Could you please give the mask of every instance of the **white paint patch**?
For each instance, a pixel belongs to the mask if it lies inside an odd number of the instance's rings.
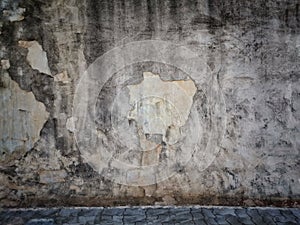
[[[19,46],[25,48],[29,49],[28,50],[27,58],[26,58],[28,62],[32,68],[37,70],[42,73],[49,75],[51,75],[51,73],[50,69],[48,65],[47,53],[44,51],[43,50],[41,45],[36,41],[19,41]]]
[[[68,118],[66,123],[66,127],[69,131],[74,133],[76,131],[74,117],[69,117],[71,118]]]
[[[65,83],[65,84],[70,82],[69,77],[67,71],[64,71],[60,73],[55,75],[54,77],[54,81],[56,82],[60,82]]]
[[[5,59],[1,60],[1,65],[2,69],[6,70],[10,68],[10,64],[9,60],[3,60]]]

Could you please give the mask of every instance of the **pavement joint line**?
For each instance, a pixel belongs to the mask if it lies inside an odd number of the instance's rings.
[[[124,213],[126,209],[124,211],[123,209],[122,216],[122,224],[124,225],[125,223],[124,218],[125,220],[124,216],[125,218]]]
[[[189,208],[189,212],[191,216],[193,223],[194,224],[195,224],[194,215],[192,213],[192,208]]]

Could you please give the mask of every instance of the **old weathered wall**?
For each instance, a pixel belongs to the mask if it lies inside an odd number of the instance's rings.
[[[298,0],[147,0],[1,0],[0,4],[1,14],[0,54],[1,62],[0,95],[0,206],[12,207],[29,206],[140,204],[242,204],[247,205],[290,204],[297,205],[300,195],[300,10]]]

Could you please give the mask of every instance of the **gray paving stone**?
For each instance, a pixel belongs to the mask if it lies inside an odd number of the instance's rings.
[[[226,216],[218,215],[213,219],[220,225],[220,224],[225,225],[230,225],[226,219],[225,217]]]
[[[29,210],[25,210],[21,209],[22,210],[12,210],[12,214],[7,214],[9,215],[8,218],[9,220],[9,217],[14,216],[12,217],[17,217],[21,218],[25,221],[27,221],[31,219],[43,219],[44,217],[39,214],[38,211],[30,209]],[[6,213],[8,213],[7,211]]]
[[[206,223],[210,225],[218,225],[218,222],[214,219],[216,218],[205,218]]]
[[[204,216],[200,210],[200,212],[196,211],[198,212],[194,212],[192,211],[191,213],[194,219],[204,219]]]
[[[140,221],[142,222],[136,222],[135,225],[145,225],[145,221]]]
[[[230,223],[226,222],[222,222],[218,223],[218,225],[232,225]],[[253,223],[252,222],[252,224],[253,224]]]
[[[187,225],[196,224],[191,220],[184,220],[186,221],[182,221],[178,223],[175,223],[175,225]]]
[[[179,211],[181,212],[176,212],[172,214],[171,212],[170,215],[175,215],[176,217],[187,216],[191,216],[193,215],[189,212],[191,211]]]
[[[174,214],[178,215],[188,213],[190,212],[190,208],[186,207],[182,207],[178,208],[170,208],[169,211],[170,214]]]
[[[79,216],[78,219],[79,223],[84,224],[94,223],[96,217],[94,216]]]
[[[219,214],[217,215],[223,215],[223,216],[227,215],[231,215],[236,216],[236,213],[234,208],[215,208],[214,210],[213,208],[213,212],[215,215]]]
[[[247,213],[247,209],[243,208],[239,208],[235,210],[235,214],[240,218],[249,218],[250,217]]]
[[[113,215],[110,215],[102,214],[100,218],[103,220],[111,220],[113,217]],[[122,216],[124,215],[119,215]]]
[[[57,214],[62,210],[58,209],[52,208],[54,209],[42,209],[37,212],[43,217],[46,217],[51,216]]]
[[[202,213],[202,211],[200,207],[195,208],[193,207],[189,209],[191,210],[190,211],[193,213]]]
[[[147,221],[151,221],[150,222],[158,219],[158,216],[146,216]]]
[[[149,225],[157,225],[160,224],[154,221],[147,221],[146,224]]]
[[[167,217],[163,218],[158,218],[154,220],[150,221],[156,224],[169,223],[175,223],[177,221],[176,218],[172,217]]]
[[[289,209],[294,215],[296,217],[299,219],[300,219],[300,208],[292,208],[290,209]]]
[[[113,216],[112,221],[115,222],[120,222],[121,223],[124,218],[123,216]]]
[[[113,217],[114,216],[108,215],[102,215],[100,218],[100,222],[103,221],[112,221]]]
[[[193,219],[192,215],[188,212],[181,212],[181,213],[173,215],[171,215],[175,217],[173,218],[177,221],[175,222],[179,222],[187,220],[191,220]]]
[[[96,216],[101,214],[103,210],[102,208],[90,208],[92,209],[85,208],[87,209],[83,209],[79,211],[78,215],[83,216]]]
[[[8,212],[4,212],[4,211],[0,213],[0,221],[5,222],[9,220],[9,219],[13,217],[17,217],[16,215],[12,214],[14,213]],[[19,218],[22,219],[22,217],[18,217]]]
[[[194,223],[197,225],[207,225],[207,224],[204,219],[194,219]]]
[[[125,210],[124,208],[105,208],[101,211],[102,215],[107,215],[111,216],[118,215],[123,215],[123,214]]]
[[[115,223],[111,221],[102,221],[102,223],[101,221],[99,225],[115,225]]]
[[[262,210],[258,210],[258,213],[262,216],[262,220],[267,224],[273,225],[277,225],[276,224],[273,219],[274,215],[271,215],[269,212],[269,210],[261,209]],[[281,215],[279,211],[278,210],[278,214],[277,213],[273,213],[273,214],[277,215],[275,214],[282,216]]]
[[[263,209],[259,210],[260,215],[261,214],[265,212],[266,213],[273,217],[274,216],[282,216],[282,215],[279,209],[273,208],[266,208],[268,209]]]
[[[146,211],[147,216],[155,216],[169,214],[169,209],[167,208],[148,208]]]
[[[290,222],[297,223],[297,217],[294,215],[292,211],[288,210],[280,210],[281,214],[287,218],[287,220],[288,218]]]
[[[127,208],[126,210],[125,208],[124,215],[125,216],[132,216],[130,215],[134,216],[139,215],[144,216],[146,215],[146,211],[145,209],[133,208]]]
[[[13,212],[11,210],[3,209],[5,208],[0,208],[0,216],[2,216],[10,212]]]
[[[223,222],[218,223],[218,225],[232,225],[226,221],[225,223],[225,221]],[[252,224],[253,224],[253,223],[252,222]]]
[[[95,221],[94,222],[95,224],[100,223],[101,219],[101,215],[97,215],[96,217],[95,215]]]
[[[73,224],[78,223],[78,217],[76,216],[71,216],[66,218],[65,219],[65,223]],[[56,219],[55,218],[55,223],[57,223]]]
[[[237,216],[229,215],[226,216],[226,221],[228,221],[230,225],[242,225],[242,224],[241,220],[240,222]]]
[[[174,220],[175,219],[176,221],[176,215],[171,215],[167,214],[165,215],[159,215],[155,221],[162,223]]]
[[[276,225],[275,221],[270,217],[263,217],[263,221],[267,224],[270,225]]]
[[[287,218],[286,217],[282,215],[283,216],[277,216],[273,217],[274,222],[279,223],[291,223],[289,222],[293,223],[296,223],[296,221],[291,220],[293,219]]]
[[[251,220],[254,224],[259,225],[265,225],[265,223],[262,219],[262,216],[258,213],[257,209],[249,209],[248,208],[247,213],[251,218]]]
[[[57,217],[53,220],[55,220],[55,224],[59,224],[68,223],[69,221],[70,220],[66,217]]]
[[[25,224],[26,225],[54,225],[54,220],[52,219],[32,219]]]
[[[123,220],[125,224],[130,223],[140,222],[145,220],[146,218],[146,216],[145,215],[141,215],[137,214],[138,215],[125,215]]]
[[[64,208],[60,210],[59,215],[64,217],[73,216],[77,216],[80,210],[81,209],[72,209],[68,208]]]
[[[133,222],[133,223],[128,222],[124,222],[124,225],[135,225],[137,223]]]
[[[81,225],[83,224],[77,223],[65,223],[62,225]]]
[[[202,214],[203,214],[205,218],[214,218],[215,216],[212,211],[212,209],[207,209],[203,208],[202,210]]]
[[[239,217],[238,220],[244,225],[253,225],[254,224],[251,219],[250,217]]]
[[[300,225],[299,221],[300,209],[292,208],[293,209],[263,208],[243,208],[221,207],[214,208],[196,207],[190,207],[142,208],[135,207],[121,208],[98,208],[74,208],[48,209],[8,210],[0,210],[0,224],[21,225],[51,225],[72,225],[81,224],[92,225],[96,224],[107,225],[120,225],[124,224],[128,225],[151,224],[155,225],[162,224],[189,224],[212,225],[234,225],[238,224],[251,225]]]
[[[7,220],[2,220],[2,221],[0,220],[3,224],[16,225],[24,225],[25,223],[24,219],[19,217],[13,217],[15,218],[11,218]]]

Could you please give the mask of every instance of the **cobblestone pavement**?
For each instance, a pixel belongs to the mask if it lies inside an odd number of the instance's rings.
[[[252,208],[230,207],[214,207],[187,206],[183,207],[121,207],[105,208],[101,207],[91,208],[60,208],[18,209],[0,209],[0,224],[7,225],[80,225],[86,224],[117,225],[127,224],[129,225],[160,224],[176,224],[223,225],[230,225],[243,224],[248,225],[252,224],[259,225],[300,225],[300,208]]]

